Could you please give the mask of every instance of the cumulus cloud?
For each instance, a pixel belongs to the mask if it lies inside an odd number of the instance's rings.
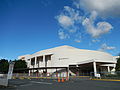
[[[72,8],[68,6],[64,6],[64,9],[65,13],[63,14],[70,16],[71,18],[74,22],[75,23],[79,23],[82,17],[80,16],[80,12],[79,11]]]
[[[71,18],[67,16],[63,15],[61,15],[58,17],[58,21],[61,26],[65,28],[73,25],[73,22]]]
[[[88,11],[89,12],[93,11],[97,11],[98,14],[102,16],[108,16],[106,17],[113,16],[120,16],[120,0],[74,0],[74,4],[75,4],[77,8],[82,8]]]
[[[60,39],[63,39],[61,40],[68,38],[74,38],[76,35],[78,30],[80,30],[80,26],[79,25],[81,24],[83,17],[84,16],[80,16],[80,12],[79,11],[72,8],[68,6],[64,6],[64,8],[62,12],[54,18],[58,19],[57,20],[59,24],[61,29],[59,30],[58,34]],[[80,42],[80,38],[76,38],[78,39],[72,39],[76,42]]]
[[[62,39],[71,38],[73,34],[75,36],[75,34],[79,32],[79,31],[84,33],[87,32],[92,38],[93,39],[92,42],[99,42],[99,40],[94,40],[99,38],[97,37],[100,37],[105,34],[109,33],[113,28],[113,27],[109,22],[103,21],[101,22],[100,20],[99,23],[96,19],[98,18],[103,19],[98,16],[101,14],[108,15],[104,13],[107,13],[109,11],[110,13],[114,13],[111,10],[111,5],[113,5],[113,9],[115,7],[119,7],[117,6],[119,5],[115,6],[116,5],[114,4],[118,2],[118,0],[113,1],[111,0],[104,0],[106,1],[100,0],[74,0],[73,2],[76,6],[79,9],[72,8],[68,6],[64,6],[64,8],[60,14],[55,17],[59,24],[61,29],[64,30],[65,30],[65,32],[61,31],[63,32],[58,32],[58,34],[61,40]],[[81,38],[78,38],[74,37],[73,41],[74,40],[76,42],[81,42]],[[87,14],[85,13],[81,15],[82,11],[81,13],[81,8],[85,11],[87,11]],[[85,29],[85,31],[82,29],[81,28],[82,25]],[[110,5],[111,2],[115,3],[113,4]],[[109,5],[107,5],[108,3]],[[65,33],[66,32],[68,33]]]
[[[75,10],[76,9],[71,8],[68,6],[64,6],[64,10],[59,14],[61,15],[56,16],[56,18],[58,22],[62,28],[69,31],[70,32],[76,32],[79,27],[75,24],[79,24],[81,20],[82,17],[79,15],[79,11]]]
[[[69,35],[65,33],[61,28],[58,32],[59,38],[61,39],[65,39],[69,38]]]
[[[91,35],[92,37],[96,38],[101,36],[102,35],[107,33],[113,28],[111,24],[107,22],[103,21],[105,22],[98,22],[95,26],[94,23],[95,25],[95,20],[97,16],[97,12],[95,11],[93,11],[90,16],[89,18],[85,18],[82,23],[82,24],[86,29],[87,33]]]
[[[116,48],[112,46],[108,46],[105,42],[104,44],[102,44],[100,49],[97,50],[102,51],[104,51],[102,52],[109,50],[114,50]]]

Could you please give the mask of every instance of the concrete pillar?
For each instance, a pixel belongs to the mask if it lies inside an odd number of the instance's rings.
[[[44,66],[45,68],[45,55],[43,55],[43,60]]]
[[[37,68],[37,57],[35,57],[35,64],[34,68]]]
[[[67,72],[68,76],[67,74],[68,81],[69,79],[70,75],[69,77],[70,72],[69,69],[69,65],[67,69]]]
[[[94,74],[95,77],[97,74],[96,62],[94,60],[93,64]]]
[[[29,77],[30,75],[30,69],[29,71]]]
[[[56,67],[56,76],[58,79],[58,72]]]
[[[33,65],[32,75],[34,73],[34,69],[35,67],[34,66],[36,65]]]
[[[31,66],[31,57],[29,63],[29,69]]]
[[[111,67],[107,66],[108,72],[110,72],[110,68]]]
[[[28,68],[29,67],[30,69],[31,65],[31,57],[30,59]],[[31,70],[29,70],[29,75],[30,77]]]
[[[46,67],[45,62],[45,55],[43,55],[43,64],[44,66],[42,67]],[[47,69],[43,69],[43,71],[47,72]],[[46,72],[45,77],[47,74]]]

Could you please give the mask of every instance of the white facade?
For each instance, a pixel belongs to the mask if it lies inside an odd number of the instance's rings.
[[[89,63],[93,63],[94,71],[95,72],[97,72],[96,69],[97,71],[96,67],[96,63],[97,63],[101,64],[99,66],[110,64],[107,66],[112,67],[116,67],[113,65],[117,62],[115,61],[117,60],[113,59],[113,56],[107,53],[98,51],[88,50],[80,49],[65,45],[63,46],[53,48],[40,51],[30,55],[27,55],[19,56],[18,59],[22,59],[26,61],[27,62],[27,66],[30,68],[47,67],[69,67],[71,65],[80,65]],[[33,62],[33,65],[31,65],[31,62]],[[112,65],[114,66],[109,66]],[[109,67],[108,69],[110,70]]]

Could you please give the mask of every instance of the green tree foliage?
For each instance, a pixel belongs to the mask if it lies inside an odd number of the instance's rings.
[[[25,70],[21,71],[20,70],[20,69],[25,68],[27,68],[27,64],[26,64],[25,60],[14,60],[15,63],[14,68],[14,72],[25,72],[23,71]],[[18,71],[16,71],[16,70],[17,70]]]
[[[116,71],[120,71],[120,55],[119,58],[117,60],[116,69],[115,67]]]
[[[14,72],[24,72],[24,70],[22,71],[16,71],[17,68],[18,70],[23,68],[27,68],[27,65],[25,61],[23,60],[15,60],[12,62],[15,62],[14,68]],[[0,62],[0,73],[8,73],[9,65],[9,61],[5,59],[1,59]],[[10,59],[10,61],[11,61],[11,60]]]
[[[8,72],[9,64],[8,60],[4,59],[1,59],[0,62],[0,72],[3,73],[7,73]]]

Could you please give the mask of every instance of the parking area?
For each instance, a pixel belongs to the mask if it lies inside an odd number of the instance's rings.
[[[78,80],[72,80],[64,82],[57,82],[57,80],[45,79],[22,79],[24,80],[18,79],[14,79],[9,81],[9,86],[6,88],[0,87],[0,90],[120,90],[120,82],[106,81],[102,81],[88,80],[78,79],[80,80],[76,79]]]

